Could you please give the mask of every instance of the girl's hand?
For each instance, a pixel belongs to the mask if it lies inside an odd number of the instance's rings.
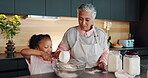
[[[59,55],[61,51],[59,50],[57,50],[54,54],[54,58],[58,59],[59,57]]]
[[[41,55],[42,58],[47,61],[52,61],[52,57],[50,53],[49,55],[47,52],[42,52]]]

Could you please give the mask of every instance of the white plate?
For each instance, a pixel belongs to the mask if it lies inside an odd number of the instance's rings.
[[[115,48],[122,48],[124,46],[112,46]]]

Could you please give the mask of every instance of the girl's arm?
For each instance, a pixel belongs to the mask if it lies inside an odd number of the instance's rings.
[[[30,56],[33,55],[41,56],[44,60],[51,61],[51,54],[50,56],[47,52],[39,51],[41,50],[31,49],[22,49],[21,51],[21,55],[24,57],[30,62]]]

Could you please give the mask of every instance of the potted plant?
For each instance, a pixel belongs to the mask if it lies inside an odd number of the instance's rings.
[[[20,29],[19,25],[21,25],[20,20],[20,16],[16,15],[13,16],[9,18],[5,15],[4,14],[0,14],[0,23],[1,35],[2,33],[4,37],[7,41],[8,39],[8,43],[6,43],[7,47],[6,46],[7,51],[4,51],[8,54],[6,55],[13,54],[14,54],[14,48],[15,50],[14,44],[12,38],[13,40],[13,37],[19,33],[20,33]]]

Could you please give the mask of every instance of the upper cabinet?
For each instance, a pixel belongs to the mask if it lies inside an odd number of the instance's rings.
[[[77,9],[81,4],[90,3],[92,4],[92,0],[70,0],[72,1],[71,4],[71,12],[72,16],[71,14],[72,17],[77,17]]]
[[[110,11],[110,16],[111,14],[110,19],[113,20],[123,20],[124,22],[125,18],[125,0],[111,0]]]
[[[45,15],[45,0],[15,0],[15,13],[18,14],[27,14],[40,15]],[[8,0],[10,1],[12,0]]]
[[[131,21],[135,21],[139,20],[139,2],[140,4],[139,0],[125,0],[125,8],[126,6],[125,13],[125,20]]]
[[[96,19],[110,19],[110,0],[93,0],[93,4],[96,8],[97,12]]]
[[[0,0],[0,13],[5,13],[22,14],[27,14],[38,15],[55,16],[60,16],[73,17],[77,17],[77,10],[76,10],[81,4],[90,3],[94,5],[97,11],[97,14],[96,19],[105,19],[112,20],[129,21],[139,21],[139,6],[140,0]],[[7,4],[7,5],[5,4],[6,2]]]
[[[46,15],[49,16],[66,16],[70,17],[71,11],[71,4],[70,0],[46,0]]]
[[[93,0],[93,3],[96,8],[97,12],[96,20],[97,19],[106,19],[113,20],[128,21],[139,21],[139,2],[140,4],[139,0]]]
[[[10,13],[14,14],[14,0],[0,0],[0,13]]]

